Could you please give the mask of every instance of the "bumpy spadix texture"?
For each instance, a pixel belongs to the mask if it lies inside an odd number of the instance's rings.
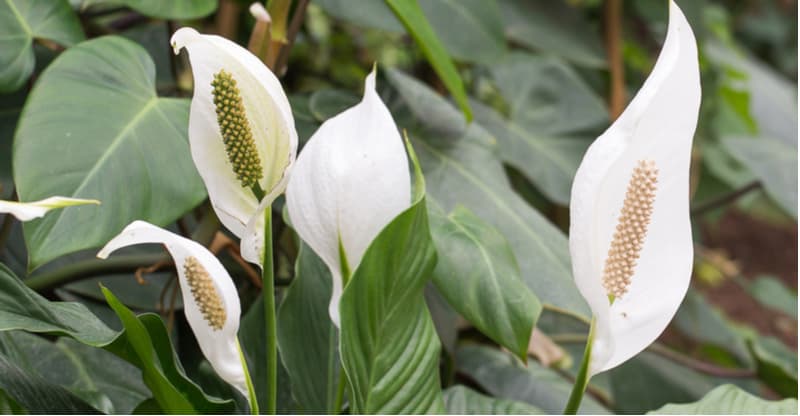
[[[627,291],[645,240],[653,209],[653,205],[656,193],[658,172],[653,161],[639,161],[630,179],[621,211],[606,260],[603,275],[603,284],[609,295],[620,299]]]
[[[27,221],[42,217],[51,210],[73,206],[92,204],[97,205],[101,203],[96,200],[79,199],[56,196],[37,201],[29,202],[0,201],[0,213],[8,213],[14,216],[21,221]]]
[[[218,123],[230,164],[244,188],[252,188],[263,176],[263,170],[244,105],[236,81],[231,74],[223,70],[214,75],[212,83],[212,92]]]
[[[364,96],[360,103],[326,121],[310,139],[299,157],[287,189],[287,204],[291,222],[300,236],[324,261],[333,274],[333,292],[328,311],[334,323],[339,326],[339,301],[343,288],[340,245],[351,272],[357,268],[366,249],[381,230],[393,219],[411,205],[410,177],[404,145],[392,116],[375,90],[375,70],[366,78]]]
[[[194,79],[194,92],[190,108],[189,135],[192,157],[205,184],[212,204],[223,225],[241,239],[242,256],[249,261],[260,264],[264,238],[264,212],[285,189],[297,149],[297,134],[288,100],[277,78],[257,57],[237,44],[219,36],[202,35],[192,28],[181,28],[172,36],[171,43],[176,54],[184,47],[188,52]],[[230,125],[239,128],[230,130],[220,124],[218,111],[231,116]],[[260,201],[250,188],[257,183],[266,195]],[[224,97],[230,101],[217,106],[214,99]],[[227,80],[227,87],[220,83]]]
[[[691,29],[678,6],[671,0],[669,6],[669,23],[666,40],[652,72],[624,112],[588,149],[574,179],[571,196],[570,249],[575,283],[591,308],[596,320],[595,338],[590,364],[591,375],[613,368],[643,350],[657,338],[675,314],[688,288],[693,262],[693,249],[689,211],[689,171],[692,141],[697,122],[701,94],[696,42]]]
[[[244,371],[238,352],[237,339],[241,310],[238,294],[232,280],[217,258],[203,246],[195,242],[143,221],[135,221],[129,225],[118,235],[106,244],[97,256],[104,259],[118,249],[132,245],[148,243],[164,244],[175,262],[184,304],[184,312],[202,352],[219,376],[239,390],[244,396],[248,397]]]

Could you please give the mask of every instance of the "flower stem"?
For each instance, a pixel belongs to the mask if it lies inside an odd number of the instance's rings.
[[[264,246],[262,274],[262,295],[264,302],[266,334],[266,354],[267,378],[267,406],[266,410],[268,414],[276,414],[277,402],[277,356],[276,333],[276,310],[275,305],[273,259],[272,234],[272,216],[271,207],[267,207],[265,210]]]
[[[236,344],[237,348],[243,369],[245,378],[246,385],[248,390],[248,399],[250,406],[251,414],[255,415],[259,414],[259,408],[257,398],[252,380],[249,372],[248,365],[246,361],[238,339],[237,337]]]
[[[345,375],[344,370],[340,368],[339,373],[337,388],[336,394],[333,406],[330,413],[336,415],[340,414],[342,407],[343,403],[344,393],[347,381]]]
[[[565,415],[572,415],[577,414],[583,396],[591,376],[588,373],[591,355],[592,345],[594,340],[595,320],[593,317],[590,326],[589,334],[586,343],[583,359],[576,378],[574,385],[564,412]]]

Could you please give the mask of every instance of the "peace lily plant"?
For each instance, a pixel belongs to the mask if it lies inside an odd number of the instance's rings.
[[[92,204],[99,205],[101,201],[86,199],[72,198],[57,196],[47,198],[42,200],[30,202],[17,202],[0,200],[0,213],[7,213],[12,215],[21,221],[28,221],[42,217],[51,210],[74,206]]]
[[[693,248],[689,210],[689,171],[692,142],[698,118],[701,93],[696,42],[691,28],[679,7],[670,0],[669,23],[665,43],[652,72],[624,112],[588,149],[576,173],[571,194],[569,243],[575,282],[594,314],[580,372],[565,413],[575,413],[590,377],[619,365],[644,349],[660,335],[676,312],[688,288],[693,264]]]

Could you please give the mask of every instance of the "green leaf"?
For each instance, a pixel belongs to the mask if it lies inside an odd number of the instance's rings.
[[[232,411],[235,403],[231,400],[224,401],[206,396],[196,384],[187,378],[179,362],[161,318],[157,315],[148,313],[137,317],[106,288],[102,288],[107,301],[120,319],[125,329],[124,336],[120,336],[115,342],[106,348],[142,369],[142,378],[163,411],[167,413],[185,414],[190,413],[219,413]]]
[[[747,288],[751,295],[763,306],[780,311],[797,320],[797,311],[798,307],[797,300],[797,295],[789,288],[776,278],[768,276],[761,276],[750,282]]]
[[[437,37],[416,0],[384,0],[392,9],[397,17],[401,20],[409,33],[414,39],[448,90],[451,94],[468,121],[472,121],[472,114],[462,80],[457,71],[446,50]]]
[[[38,336],[20,331],[0,332],[0,352],[29,374],[40,376],[49,382],[63,387],[98,410],[107,413],[129,414],[141,402],[150,397],[150,393],[141,380],[141,373],[137,368],[108,352],[84,345],[68,338],[60,338],[55,344]]]
[[[768,401],[752,395],[732,385],[724,385],[716,388],[710,392],[702,399],[694,403],[684,404],[669,404],[655,411],[649,412],[647,414],[789,414],[796,415],[798,410],[797,399],[786,399],[779,401]]]
[[[120,3],[145,15],[151,17],[166,19],[192,19],[204,17],[214,12],[217,8],[218,0],[172,0],[168,1],[158,0],[115,0],[114,3],[118,4]],[[109,3],[109,0],[85,0],[85,7],[91,5]]]
[[[495,228],[484,222],[462,206],[458,206],[455,210],[445,217],[437,215],[431,215],[432,235],[440,259],[433,274],[433,280],[440,292],[456,310],[482,332],[514,353],[523,360],[527,360],[527,351],[532,329],[541,311],[541,304],[522,281],[517,263],[507,241]]]
[[[308,106],[311,113],[318,122],[323,122],[328,119],[355,105],[360,102],[360,98],[348,91],[333,89],[322,89],[314,92],[311,96],[309,100]]]
[[[0,352],[0,392],[4,391],[17,403],[33,413],[39,413],[64,414],[68,413],[81,414],[99,414],[98,411],[62,387],[49,382],[46,378],[26,371],[17,366],[15,362]]]
[[[595,68],[606,67],[605,50],[601,42],[602,37],[583,17],[577,7],[569,5],[563,0],[531,0],[527,1],[509,0],[499,0],[505,20],[506,32],[510,39],[536,51],[556,55],[580,65]]]
[[[570,261],[566,237],[543,216],[529,205],[512,189],[501,162],[496,157],[493,138],[477,123],[447,131],[446,126],[426,118],[417,117],[429,131],[412,132],[423,170],[428,178],[427,185],[428,199],[447,212],[462,204],[480,218],[498,229],[508,241],[519,264],[523,280],[544,305],[576,315],[588,322],[590,313],[572,279]],[[400,73],[389,71],[388,79],[401,94],[409,109],[415,114],[453,114],[453,107],[422,83]]]
[[[358,7],[353,7],[351,0],[316,0],[315,3],[332,16],[359,26],[379,29],[391,32],[402,32],[404,28],[389,8],[383,2],[377,1],[365,1],[358,4]]]
[[[66,335],[70,336],[87,345],[100,346],[106,345],[113,341],[117,334],[105,325],[82,304],[73,302],[53,302],[46,299],[27,287],[4,265],[0,263],[0,331],[20,329],[32,332]]]
[[[420,3],[425,15],[447,51],[457,60],[487,64],[492,64],[502,57],[506,52],[506,46],[502,16],[495,0],[422,0]]]
[[[797,219],[798,184],[797,177],[793,172],[797,172],[798,164],[796,143],[794,147],[779,140],[764,137],[758,138],[736,137],[724,137],[721,144],[739,161],[751,169],[764,186],[767,192],[784,210]]]
[[[513,414],[545,414],[542,410],[525,403],[486,396],[462,385],[458,385],[449,388],[444,391],[444,396],[445,406],[448,414],[490,414],[494,415]]]
[[[332,283],[329,270],[319,257],[307,246],[303,244],[298,255],[294,281],[287,290],[278,312],[278,343],[281,353],[282,360],[291,380],[292,392],[304,413],[327,413],[333,410],[339,371],[338,346],[338,332],[329,317],[328,308],[332,291]]]
[[[481,387],[495,397],[523,402],[535,406],[548,414],[559,414],[563,411],[572,387],[571,383],[552,370],[547,369],[533,361],[529,362],[527,368],[513,356],[487,346],[469,345],[458,349],[456,357],[459,369],[467,375]],[[607,410],[589,396],[584,396],[579,413],[608,414]]]
[[[35,62],[33,43],[35,39],[42,39],[52,41],[67,47],[82,41],[84,37],[80,23],[66,0],[1,0],[0,5],[0,93],[15,91],[24,84],[34,70]]]
[[[17,122],[27,95],[27,91],[19,91],[13,94],[3,95],[0,101],[0,199],[8,200],[12,198],[14,187],[11,161],[13,137]],[[7,214],[0,214],[2,216]]]
[[[415,203],[386,226],[370,245],[342,294],[339,307],[341,318],[340,347],[342,363],[349,382],[352,413],[437,413],[443,411],[439,373],[440,343],[424,299],[425,285],[436,264],[436,253],[431,240],[424,196],[424,182],[415,156],[409,147],[417,178]]]
[[[774,390],[785,397],[797,397],[798,387],[798,357],[796,352],[789,349],[779,340],[773,337],[766,337],[759,334],[753,334],[748,344],[756,361],[759,378]]]
[[[155,70],[151,59],[139,45],[118,37],[101,37],[71,48],[58,57],[40,77],[25,106],[17,130],[14,147],[14,173],[20,200],[27,201],[58,195],[101,200],[102,205],[78,207],[55,212],[42,219],[25,223],[25,237],[29,250],[29,269],[34,268],[61,255],[102,245],[133,220],[141,219],[160,225],[170,223],[205,198],[205,190],[190,157],[187,135],[189,100],[157,97],[154,88]]]

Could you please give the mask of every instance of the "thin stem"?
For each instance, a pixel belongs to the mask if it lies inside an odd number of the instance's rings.
[[[344,370],[340,368],[339,373],[336,395],[331,413],[336,415],[340,414],[343,405],[344,393],[347,382],[345,375]]]
[[[277,356],[276,333],[276,315],[274,285],[272,234],[272,216],[271,207],[267,207],[265,211],[264,246],[262,276],[262,296],[264,300],[266,336],[267,393],[267,406],[266,410],[268,414],[275,414],[277,406]]]
[[[697,216],[731,203],[735,201],[744,195],[754,190],[760,189],[762,185],[759,181],[754,181],[744,186],[729,193],[727,193],[713,199],[698,204],[691,209],[691,216]]]
[[[595,319],[593,318],[590,325],[589,334],[586,341],[586,345],[582,362],[566,407],[563,413],[571,415],[577,414],[583,396],[591,376],[588,373],[591,356],[592,345],[594,340],[595,323]]]
[[[300,0],[293,14],[286,38],[286,44],[281,48],[277,58],[274,70],[280,77],[285,73],[290,51],[303,22],[308,4],[310,0]]]
[[[238,337],[236,340],[236,344],[244,374],[247,388],[248,392],[248,399],[250,406],[251,414],[255,415],[259,415],[259,408],[256,394],[249,371],[248,366],[239,342]]]

